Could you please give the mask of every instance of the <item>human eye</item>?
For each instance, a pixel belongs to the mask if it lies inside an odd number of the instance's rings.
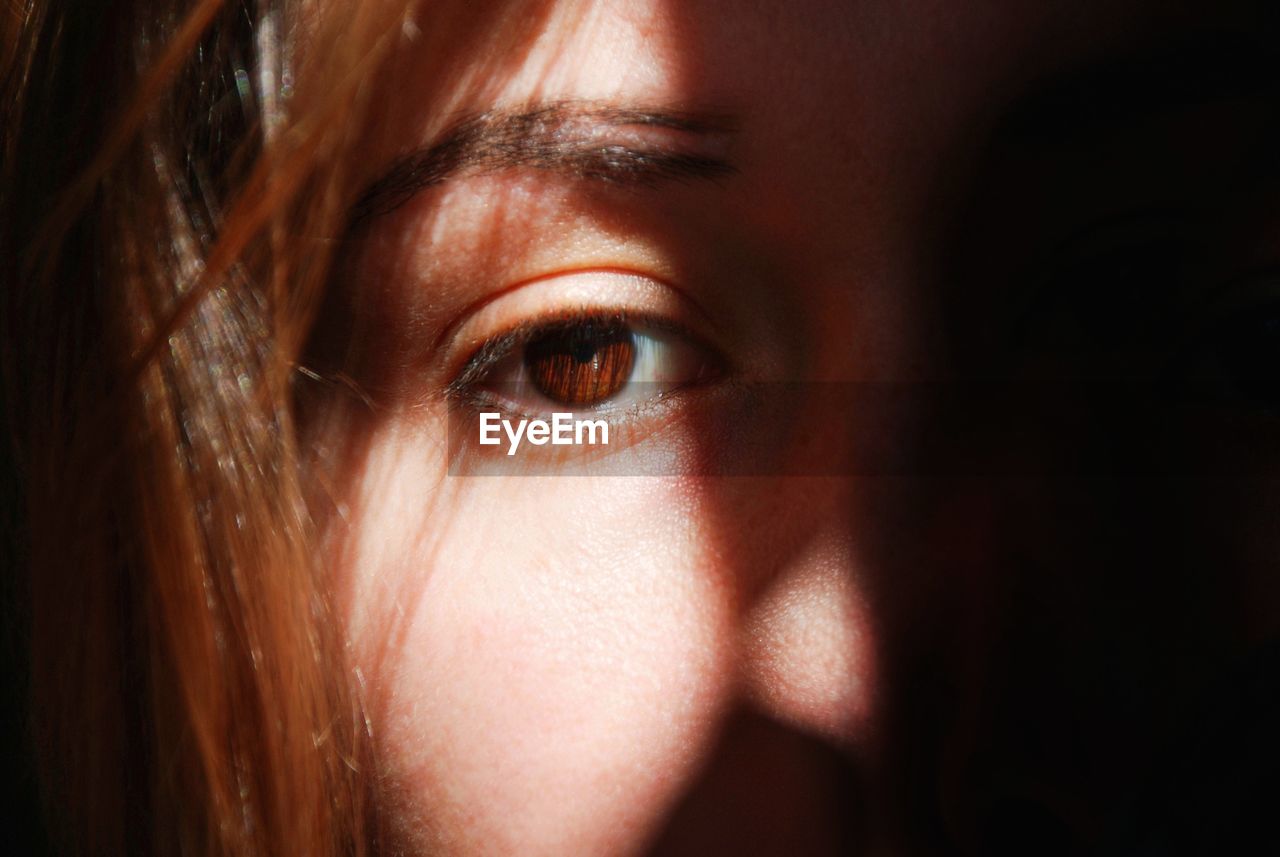
[[[665,287],[637,276],[603,272],[578,272],[537,284],[533,294],[510,299],[468,324],[471,349],[447,389],[453,415],[466,417],[468,425],[477,414],[492,412],[510,420],[551,420],[556,413],[607,420],[615,431],[615,447],[636,442],[651,427],[674,415],[691,392],[716,384],[726,376],[727,364],[722,352],[689,324],[690,311],[683,301],[664,294]]]
[[[566,410],[620,413],[641,408],[682,389],[708,382],[716,375],[715,361],[705,346],[693,343],[691,336],[661,319],[635,317],[624,310],[599,310],[579,307],[568,314],[527,321],[486,341],[451,387],[453,393],[483,405],[494,405],[527,417]]]

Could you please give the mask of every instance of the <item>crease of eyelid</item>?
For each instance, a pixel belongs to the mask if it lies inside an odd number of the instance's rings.
[[[460,308],[429,344],[429,353],[440,353],[445,350],[452,350],[458,333],[468,320],[489,304],[524,288],[564,278],[597,276],[622,277],[640,279],[662,287],[676,296],[680,302],[693,308],[702,321],[714,328],[718,327],[714,316],[688,291],[666,280],[621,267],[593,266],[588,268],[559,270],[520,280],[489,293],[484,294]],[[601,307],[598,311],[588,306],[569,309],[568,313],[571,319],[574,312],[599,312],[604,314],[623,311],[609,307]],[[648,323],[657,317],[652,314],[642,312],[629,317],[640,319]],[[687,333],[681,326],[668,324],[674,332]]]
[[[457,119],[435,142],[399,158],[359,196],[348,217],[349,229],[395,210],[421,191],[440,184],[457,174],[485,174],[508,169],[527,168],[558,172],[574,178],[598,181],[616,185],[651,188],[666,181],[721,180],[737,173],[737,169],[718,153],[665,145],[642,146],[608,142],[608,133],[629,128],[658,128],[716,143],[720,150],[738,127],[727,114],[620,106],[581,101],[559,101],[515,110],[497,109]]]

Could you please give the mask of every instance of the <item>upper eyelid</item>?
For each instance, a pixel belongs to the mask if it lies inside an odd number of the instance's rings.
[[[714,354],[723,362],[724,352],[711,338],[720,333],[714,318],[691,294],[664,279],[632,270],[597,266],[588,268],[563,270],[526,279],[478,299],[464,309],[435,337],[429,353],[444,355],[449,364],[448,377],[460,379],[471,374],[468,369],[487,346],[493,353],[505,344],[508,354],[520,337],[559,320],[566,321],[578,317],[622,316],[628,321],[678,334]],[[493,305],[526,289],[554,283],[561,280],[588,279],[594,277],[615,278],[632,288],[632,292],[616,295],[613,288],[603,288],[599,297],[579,298],[575,302],[547,300],[526,312],[523,319],[483,338],[472,347],[465,358],[451,359],[447,356],[459,350],[458,340],[471,324]],[[707,327],[710,336],[700,334],[693,323],[683,324],[677,319],[682,316],[697,320],[697,328]],[[658,300],[640,300],[640,294],[659,294]],[[557,303],[559,308],[544,308]],[[639,293],[633,290],[638,286],[643,287]]]
[[[678,298],[683,303],[692,308],[702,321],[714,325],[714,318],[693,295],[664,278],[626,268],[596,265],[582,268],[568,268],[525,278],[479,297],[460,309],[452,320],[441,329],[431,344],[431,353],[438,353],[452,345],[458,334],[466,325],[467,321],[477,315],[487,307],[505,297],[541,284],[569,278],[599,276],[638,280],[661,287]]]

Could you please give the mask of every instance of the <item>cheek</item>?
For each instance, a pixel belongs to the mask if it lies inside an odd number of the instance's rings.
[[[453,853],[616,853],[645,836],[685,785],[730,693],[734,592],[713,573],[687,489],[675,478],[444,478],[393,442],[372,454],[365,498],[354,510],[353,607],[361,666],[371,683],[370,714],[399,833],[408,845],[444,847]]]

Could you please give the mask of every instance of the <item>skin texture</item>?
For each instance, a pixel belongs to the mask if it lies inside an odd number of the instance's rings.
[[[1028,433],[1000,433],[1032,407],[1021,393],[949,410],[941,403],[975,377],[1034,381],[1148,375],[1163,353],[1096,344],[1060,309],[1031,322],[1030,346],[1005,346],[1038,252],[1129,202],[1213,192],[1227,183],[1209,170],[1259,134],[1251,107],[1216,117],[1221,155],[1179,157],[1170,139],[1206,126],[1205,114],[1176,115],[1079,145],[1117,154],[1085,170],[1058,152],[993,144],[1011,105],[1046,81],[1099,59],[1148,49],[1205,24],[1205,12],[1139,4],[893,3],[604,0],[526,7],[506,41],[481,35],[465,51],[430,51],[433,9],[410,23],[380,137],[370,143],[371,179],[402,153],[436,139],[458,113],[565,100],[715,114],[733,130],[701,136],[641,128],[640,143],[692,149],[733,163],[733,175],[628,188],[529,168],[464,173],[367,222],[353,239],[345,278],[349,304],[366,333],[353,375],[374,406],[356,411],[330,544],[341,575],[380,763],[386,839],[408,853],[578,855],[645,853],[1025,853],[1028,842],[1074,854],[1178,815],[1152,793],[1169,747],[1197,725],[1197,705],[1227,668],[1275,634],[1277,596],[1267,571],[1269,482],[1219,479],[1233,469],[1204,440],[1222,435],[1227,418],[1216,411],[1180,421],[1161,418],[1147,444],[1179,450],[1177,478],[1037,466],[1124,422],[1081,392],[1046,397],[1079,423],[1032,422]],[[570,476],[575,460],[481,477],[450,475],[446,389],[484,340],[539,314],[596,305],[669,319],[724,358],[724,379],[686,392],[619,434],[606,475]],[[1230,403],[1249,474],[1266,474],[1268,416]],[[928,452],[980,419],[977,461],[1003,464],[934,469]],[[1276,229],[1259,226],[1227,271],[1269,258]],[[1215,27],[1248,19],[1219,9]]]

